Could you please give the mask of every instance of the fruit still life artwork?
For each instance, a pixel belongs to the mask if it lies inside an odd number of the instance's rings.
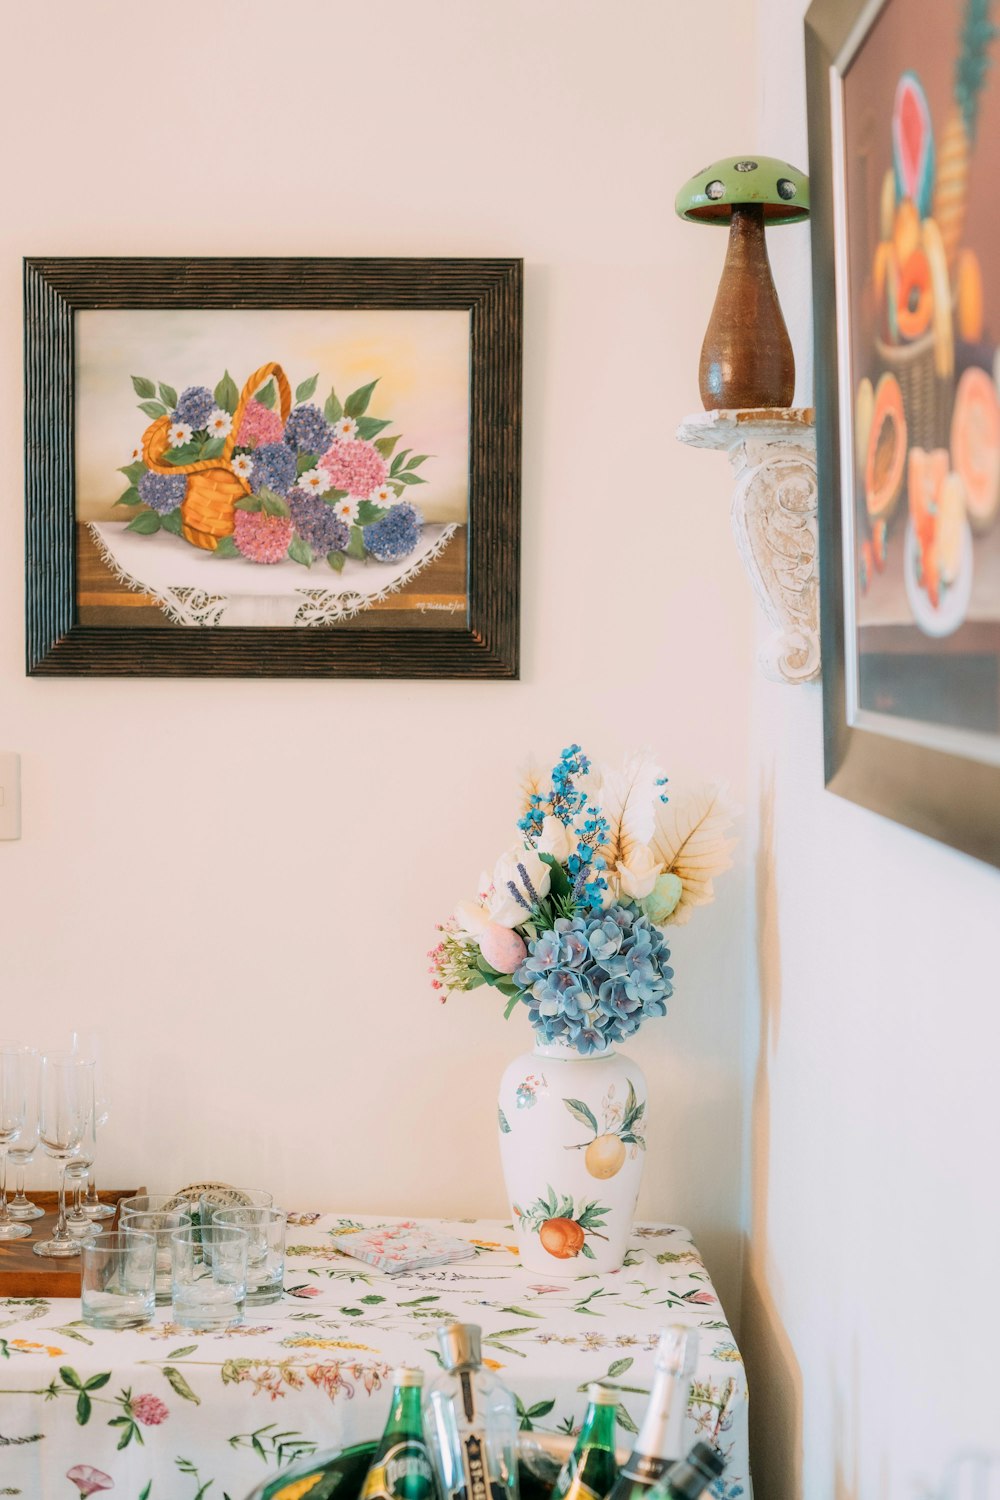
[[[994,0],[947,0],[932,5],[913,0],[889,0],[845,74],[844,91],[853,446],[853,476],[859,698],[862,707],[973,731],[995,729],[993,706],[985,706],[973,660],[996,655],[1000,644],[1000,329],[1000,204],[994,187],[1000,158],[1000,104],[995,76],[998,22]]]

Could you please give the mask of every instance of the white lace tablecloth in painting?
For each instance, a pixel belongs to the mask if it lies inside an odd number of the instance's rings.
[[[282,627],[327,625],[351,618],[401,589],[442,553],[458,527],[454,524],[425,524],[415,551],[395,564],[347,559],[339,575],[321,561],[309,569],[289,559],[276,564],[262,566],[242,558],[220,558],[164,531],[151,538],[128,531],[126,523],[91,523],[89,529],[110,569],[128,588],[155,596],[174,624],[231,627]]]
[[[391,1370],[402,1362],[435,1370],[436,1329],[452,1318],[482,1325],[484,1354],[516,1394],[523,1427],[564,1434],[580,1427],[589,1380],[602,1379],[620,1391],[620,1443],[626,1447],[648,1399],[658,1329],[675,1321],[700,1330],[700,1357],[689,1410],[688,1437],[707,1436],[728,1454],[729,1467],[713,1493],[725,1500],[749,1499],[747,1393],[743,1364],[704,1267],[686,1229],[637,1225],[622,1271],[547,1282],[517,1266],[511,1228],[497,1221],[447,1221],[447,1231],[471,1241],[475,1260],[389,1277],[339,1253],[336,1229],[389,1221],[297,1214],[290,1221],[284,1299],[230,1332],[199,1334],[172,1324],[168,1307],[145,1329],[103,1332],[82,1324],[77,1300],[0,1299],[0,1495],[36,1500],[64,1500],[99,1492],[117,1500],[240,1500],[270,1472],[316,1450],[377,1436],[387,1416]]]

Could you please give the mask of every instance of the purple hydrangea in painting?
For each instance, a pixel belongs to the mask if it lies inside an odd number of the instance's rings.
[[[350,528],[323,499],[299,489],[292,489],[287,498],[295,528],[301,539],[308,543],[315,553],[324,555],[345,549],[350,539]]]
[[[214,397],[206,387],[188,387],[181,394],[175,410],[171,415],[171,422],[188,424],[195,432],[206,429],[209,417],[216,405]]]
[[[166,514],[178,508],[184,499],[187,487],[187,477],[183,475],[158,474],[147,470],[140,479],[138,489],[142,501],[159,514]]]
[[[410,554],[416,547],[420,537],[422,518],[417,510],[406,501],[390,507],[383,518],[367,525],[363,529],[364,546],[370,555],[382,562],[396,562]]]
[[[294,452],[282,442],[258,446],[253,453],[253,468],[249,482],[254,493],[266,488],[281,496],[287,495],[294,485],[296,478],[296,461]]]
[[[284,430],[284,442],[296,453],[323,454],[334,440],[333,428],[327,423],[321,411],[313,404],[298,406],[290,413]]]

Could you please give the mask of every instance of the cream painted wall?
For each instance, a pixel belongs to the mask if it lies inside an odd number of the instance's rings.
[[[624,0],[612,9],[594,0],[384,0],[375,10],[346,3],[176,0],[165,12],[118,0],[38,0],[4,15],[5,212],[0,230],[0,286],[8,312],[0,356],[0,451],[7,521],[0,556],[0,743],[23,754],[24,840],[0,846],[3,1030],[55,1039],[83,1020],[112,1028],[117,1102],[103,1157],[105,1181],[173,1186],[204,1174],[271,1186],[291,1202],[359,1211],[503,1212],[491,1095],[505,1063],[528,1039],[481,994],[438,1007],[424,974],[434,926],[510,836],[515,768],[528,748],[550,756],[574,738],[602,756],[648,742],[661,748],[676,786],[703,775],[728,777],[742,794],[750,693],[751,605],[728,533],[726,465],[673,442],[675,422],[696,404],[696,358],[721,264],[723,241],[674,219],[673,191],[701,161],[739,149],[752,133],[753,8],[737,0]],[[25,680],[22,637],[20,261],[22,254],[522,254],[526,258],[523,672],[520,684]],[[633,1048],[650,1074],[656,1111],[642,1212],[692,1224],[731,1311],[738,1290],[741,1021],[745,1001],[743,863],[713,908],[678,936],[674,1014]]]
[[[750,1101],[749,1227],[741,1336],[753,1400],[753,1459],[757,1494],[766,1500],[991,1500],[1000,1493],[1000,1399],[995,1369],[1000,1330],[996,1281],[998,1237],[996,1072],[1000,1041],[996,944],[1000,921],[1000,873],[823,791],[820,687],[781,689],[757,679],[754,686],[759,1014],[751,1023],[748,1086]],[[759,0],[759,148],[807,164],[800,0]],[[794,341],[801,352],[810,345],[808,247],[775,234],[773,256]],[[808,369],[799,396],[809,399]]]

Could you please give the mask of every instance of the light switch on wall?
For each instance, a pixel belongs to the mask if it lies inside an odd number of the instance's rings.
[[[18,840],[21,836],[20,801],[20,756],[14,752],[0,752],[0,840]]]

